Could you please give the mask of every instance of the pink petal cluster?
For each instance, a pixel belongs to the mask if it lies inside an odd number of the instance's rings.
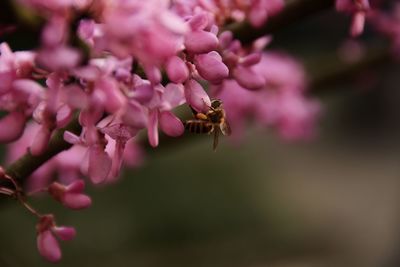
[[[72,184],[78,181],[83,175],[87,175],[88,156],[87,148],[81,145],[74,145],[73,147],[60,153],[44,164],[31,175],[27,181],[26,188],[29,192],[39,192],[46,188],[51,184],[55,174],[57,175],[58,181],[62,184]],[[40,129],[39,125],[35,123],[29,123],[20,139],[8,146],[8,156],[7,161],[12,162],[22,156],[28,150],[32,143],[36,134]],[[126,162],[126,166],[136,167],[141,165],[144,155],[141,147],[136,143],[134,139],[130,139],[127,143],[124,151],[123,158]],[[108,144],[106,148],[107,155],[113,155],[115,144],[112,139],[108,139]],[[112,179],[108,176],[106,181],[112,181]]]
[[[82,209],[87,208],[91,205],[91,201],[90,197],[84,194],[83,192],[85,185],[83,180],[77,180],[65,186],[57,182],[53,182],[48,188],[48,192],[53,198],[61,203],[66,207],[72,209]]]
[[[205,12],[218,24],[224,24],[227,20],[242,21],[246,18],[253,26],[258,27],[264,24],[269,17],[273,16],[282,10],[284,6],[284,0],[259,0],[237,1],[233,0],[219,1],[212,1],[194,0],[190,1],[182,0],[174,1],[173,9],[182,16],[190,15],[196,12],[200,9]]]
[[[44,25],[38,38],[40,45],[32,51],[12,52],[6,43],[0,44],[0,108],[5,114],[0,120],[0,142],[9,144],[8,160],[13,161],[25,153],[40,156],[47,151],[52,135],[77,117],[81,130],[76,133],[65,131],[63,137],[72,147],[54,157],[39,168],[28,179],[27,190],[33,192],[46,190],[56,200],[71,209],[82,209],[91,206],[91,198],[84,193],[83,175],[96,184],[116,181],[123,165],[138,166],[144,155],[135,141],[139,132],[147,132],[148,142],[153,147],[159,146],[159,131],[173,138],[184,134],[184,124],[174,113],[175,108],[185,104],[198,112],[207,112],[211,105],[210,95],[222,99],[235,135],[240,135],[246,119],[253,118],[261,125],[275,128],[286,139],[311,138],[319,109],[317,102],[305,96],[306,81],[302,66],[286,55],[262,52],[271,40],[270,36],[260,38],[248,46],[244,46],[231,32],[222,30],[227,22],[248,20],[253,26],[261,26],[284,7],[284,0],[213,1],[195,0],[114,0],[80,0],[18,0],[20,4],[44,19]],[[75,232],[72,228],[56,226],[52,215],[44,215],[38,223],[38,248],[41,255],[49,261],[56,262],[62,257],[57,239],[66,240],[73,238]],[[365,12],[358,7],[350,12]],[[54,182],[54,173],[59,177]]]
[[[0,120],[0,142],[3,143],[11,142],[19,138],[23,133],[26,122],[40,102],[44,94],[42,86],[30,79],[33,71],[35,54],[32,52],[15,52],[14,54],[6,43],[0,43],[0,110],[7,113]]]
[[[393,53],[396,58],[400,58],[400,3],[397,2],[392,4],[391,12],[387,12],[377,11],[372,14],[370,19],[372,24],[377,31],[385,35],[391,40],[392,44],[392,49]]]
[[[352,36],[356,36],[360,35],[364,31],[364,27],[367,13],[370,11],[370,5],[369,0],[336,0],[336,9],[340,12],[342,12],[351,13],[353,17],[352,19],[352,23],[350,29],[350,33]]]
[[[58,226],[55,224],[54,217],[51,213],[47,215],[43,215],[36,226],[37,232],[37,246],[38,250],[42,257],[51,262],[58,262],[61,258],[62,255],[58,240],[66,241],[71,240],[75,237],[76,233],[75,229],[72,227],[62,226]]]
[[[262,54],[260,62],[254,65],[252,69],[255,74],[262,76],[265,80],[264,86],[255,91],[245,89],[235,80],[226,80],[222,85],[213,87],[214,96],[222,100],[226,111],[228,119],[231,125],[234,138],[240,138],[246,126],[248,119],[255,120],[257,125],[265,127],[272,127],[276,129],[282,137],[288,140],[305,139],[309,139],[315,135],[314,125],[319,113],[320,107],[316,100],[309,99],[304,96],[304,91],[306,87],[306,81],[304,72],[302,66],[293,59],[286,55],[281,53],[268,52]]]

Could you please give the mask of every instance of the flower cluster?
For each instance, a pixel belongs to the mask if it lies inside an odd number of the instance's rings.
[[[352,37],[356,37],[362,34],[364,30],[366,21],[368,21],[377,32],[386,36],[392,41],[393,51],[394,55],[398,57],[400,54],[400,5],[397,1],[379,0],[336,0],[336,7],[337,11],[353,15],[352,16],[352,21],[350,29],[350,34]]]
[[[350,34],[353,36],[357,36],[361,34],[363,32],[367,13],[371,10],[369,0],[336,0],[336,9],[340,12],[344,12],[352,14],[353,18],[352,17],[352,22],[350,30]]]
[[[243,46],[232,32],[223,30],[228,22],[248,20],[253,26],[261,26],[284,7],[284,0],[215,1],[193,0],[156,0],[74,1],[20,0],[18,3],[44,19],[45,23],[41,31],[40,46],[34,50],[13,52],[7,43],[0,43],[0,109],[5,115],[0,118],[0,143],[9,143],[8,161],[12,162],[28,151],[31,155],[39,156],[46,152],[53,134],[74,120],[78,120],[81,130],[78,134],[66,130],[63,137],[72,147],[49,160],[31,175],[26,188],[28,192],[45,191],[67,208],[80,209],[90,206],[92,200],[83,193],[84,184],[82,179],[85,175],[94,184],[115,181],[124,163],[131,166],[139,164],[142,157],[141,149],[135,141],[138,133],[145,130],[152,148],[159,145],[159,129],[168,136],[177,137],[184,133],[184,123],[172,112],[176,107],[186,104],[198,113],[210,110],[211,98],[221,98],[235,137],[240,136],[246,119],[251,118],[257,120],[259,125],[275,128],[286,139],[311,138],[314,133],[314,126],[319,110],[319,104],[306,96],[307,81],[302,66],[287,54],[263,51],[271,40],[271,36],[261,37],[248,46]],[[53,215],[42,215],[38,215],[38,249],[42,256],[52,262],[60,260],[61,254],[57,239],[66,240],[72,239],[76,232],[71,228],[57,227]],[[358,16],[366,12],[366,6],[341,4]],[[54,172],[58,172],[58,180],[53,182]],[[23,197],[17,196],[25,203]]]

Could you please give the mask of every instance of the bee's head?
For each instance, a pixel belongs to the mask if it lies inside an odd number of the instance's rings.
[[[216,109],[221,107],[222,103],[222,101],[218,99],[214,99],[216,100],[212,100],[211,105],[212,108]]]

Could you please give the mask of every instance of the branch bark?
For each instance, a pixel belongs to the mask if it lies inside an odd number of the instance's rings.
[[[64,128],[60,129],[55,132],[50,141],[47,149],[42,155],[36,156],[32,155],[29,151],[24,155],[12,164],[6,169],[6,173],[15,179],[21,184],[23,184],[26,178],[30,176],[33,172],[50,159],[59,153],[70,148],[72,145],[66,142],[63,137],[65,131],[69,131],[79,135],[81,128],[78,122],[77,116]],[[7,181],[0,181],[0,185],[9,185]]]
[[[289,25],[293,24],[321,11],[326,10],[334,7],[334,0],[295,0],[293,1],[289,1],[283,10],[279,14],[268,19],[266,23],[262,26],[258,28],[253,28],[250,24],[246,22],[242,23],[237,23],[230,25],[227,29],[233,31],[235,38],[240,40],[245,45],[250,43],[256,39],[267,34],[272,34]]]

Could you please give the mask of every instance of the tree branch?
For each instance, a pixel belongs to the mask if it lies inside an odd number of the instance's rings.
[[[59,153],[70,148],[72,145],[66,142],[63,137],[65,131],[69,131],[79,135],[81,130],[81,126],[79,125],[77,116],[64,128],[60,129],[56,131],[51,139],[45,152],[38,156],[33,156],[29,151],[24,155],[12,164],[6,169],[6,173],[15,179],[21,184],[23,184],[26,178],[32,174],[33,172],[50,159]],[[5,181],[1,181],[0,185],[9,184]]]
[[[262,26],[258,28],[254,28],[247,22],[239,23],[235,23],[226,28],[232,31],[236,39],[240,40],[245,45],[250,43],[256,39],[267,34],[272,34],[289,25],[293,24],[321,11],[326,10],[334,7],[334,0],[296,0],[292,1],[289,1],[282,11],[278,14],[268,19],[266,23]]]

